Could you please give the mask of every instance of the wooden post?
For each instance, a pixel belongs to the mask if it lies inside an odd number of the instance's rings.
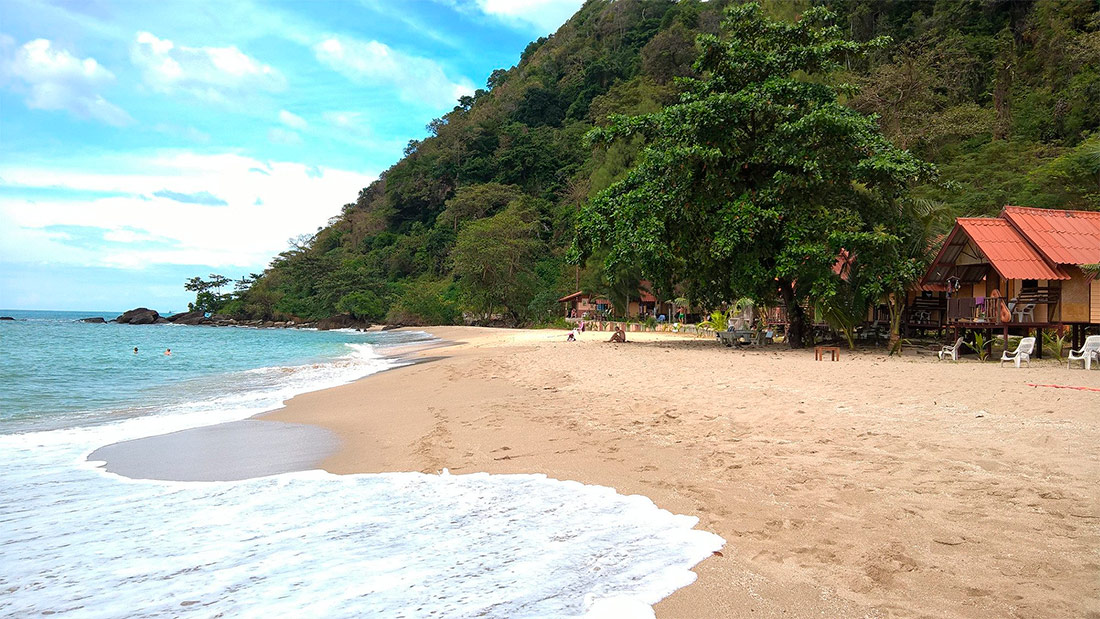
[[[1043,331],[1042,327],[1036,327],[1036,338],[1035,359],[1041,359],[1043,350],[1042,346],[1043,342]]]

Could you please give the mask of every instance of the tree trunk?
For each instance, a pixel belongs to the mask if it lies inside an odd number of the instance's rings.
[[[780,284],[780,294],[786,306],[788,322],[787,333],[787,340],[791,349],[799,349],[804,347],[805,333],[805,314],[803,308],[798,303],[795,297],[793,283],[781,279]]]
[[[895,293],[889,293],[888,298],[888,305],[890,317],[890,331],[888,343],[888,355],[901,354],[901,336],[900,332],[901,320],[903,314],[905,297]]]

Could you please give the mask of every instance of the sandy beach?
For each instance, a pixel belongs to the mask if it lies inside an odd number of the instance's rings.
[[[334,473],[408,471],[466,473],[540,473],[647,496],[663,509],[699,517],[698,527],[728,540],[721,553],[696,566],[699,579],[656,605],[658,617],[812,616],[969,617],[1100,617],[1100,390],[1100,371],[1069,370],[1049,358],[1020,369],[973,361],[939,362],[927,354],[891,359],[873,352],[842,352],[840,362],[815,362],[812,350],[790,351],[781,346],[744,350],[720,347],[711,338],[632,332],[627,344],[608,344],[608,333],[587,332],[570,344],[562,331],[447,327],[428,330],[454,345],[410,354],[423,361],[332,389],[298,396],[265,419],[315,425],[334,431],[344,442],[322,467]],[[1028,384],[1084,387],[1092,390],[1032,386]]]

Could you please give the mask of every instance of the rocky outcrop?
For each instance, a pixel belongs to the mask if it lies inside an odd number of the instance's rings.
[[[15,321],[14,317],[6,316],[0,316],[0,321]]]
[[[168,321],[160,317],[159,313],[154,310],[146,308],[136,308],[123,313],[114,321],[121,324],[141,325],[146,324],[163,323]]]
[[[205,313],[201,311],[193,311],[189,312],[180,313],[167,317],[167,321],[178,324],[193,325],[202,324],[202,321],[207,320],[205,317]]]
[[[371,323],[358,320],[353,317],[349,314],[339,314],[321,320],[316,323],[316,328],[320,330],[344,329],[348,328],[357,329],[363,329],[371,327]]]
[[[79,322],[85,323],[102,324],[108,322],[104,318],[100,317],[90,317],[86,318],[79,319]]]
[[[138,307],[123,314],[111,322],[123,324],[150,324],[171,323],[183,325],[218,327],[234,326],[260,328],[317,328],[322,330],[348,328],[364,330],[372,325],[368,322],[357,320],[348,314],[337,315],[319,322],[301,322],[296,319],[282,321],[239,319],[225,314],[215,314],[208,316],[202,311],[183,312],[162,318],[156,311]],[[95,322],[94,318],[85,320]]]

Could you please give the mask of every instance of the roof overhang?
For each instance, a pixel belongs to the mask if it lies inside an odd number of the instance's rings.
[[[1000,215],[1020,232],[1049,263],[1079,265],[1100,263],[1100,212],[1053,209],[1044,209],[1014,206],[1005,206]]]
[[[976,283],[986,276],[991,267],[1002,279],[1013,280],[1031,279],[1040,280],[1063,280],[1071,278],[1064,270],[1047,262],[1019,231],[1004,218],[959,218],[922,280],[922,285],[943,283],[950,277],[956,277],[963,283]]]
[[[558,302],[567,302],[578,298],[587,295],[582,291],[576,292],[558,299]]]

